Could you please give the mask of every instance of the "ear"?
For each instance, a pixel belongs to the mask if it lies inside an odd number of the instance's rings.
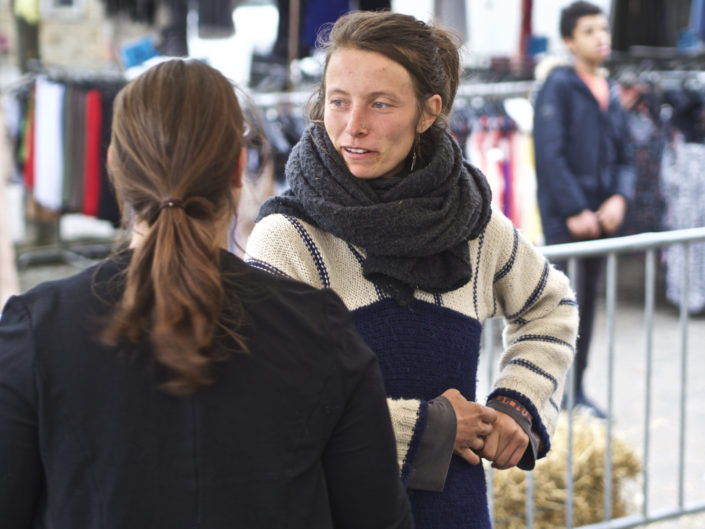
[[[427,99],[423,113],[416,127],[416,132],[420,134],[424,132],[430,128],[440,113],[442,108],[442,97],[438,94],[434,94]]]
[[[231,179],[232,187],[237,189],[242,188],[243,184],[243,177],[247,161],[247,151],[245,147],[242,147],[240,153],[237,165]]]
[[[563,42],[567,50],[571,53],[573,53],[573,41],[572,37],[565,37],[567,38],[563,38]]]
[[[108,168],[112,167],[112,160],[113,156],[112,151],[112,144],[109,144],[108,146],[106,158],[106,164]]]

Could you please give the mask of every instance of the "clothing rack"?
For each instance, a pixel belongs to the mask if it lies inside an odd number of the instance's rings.
[[[21,269],[34,265],[61,263],[82,268],[110,253],[115,241],[115,237],[106,235],[89,235],[75,239],[67,240],[62,236],[61,219],[69,212],[61,208],[52,212],[51,217],[44,219],[33,217],[34,223],[41,236],[37,241],[16,244],[15,249],[17,267]],[[26,90],[30,90],[41,80],[78,88],[92,87],[96,89],[117,88],[125,81],[124,75],[115,69],[97,70],[86,70],[57,66],[32,64],[30,71],[2,87],[1,92],[3,96],[15,96]],[[99,141],[96,152],[100,166],[103,147]],[[100,119],[109,119],[109,115],[102,109]],[[20,141],[26,141],[23,130],[19,132],[23,137]],[[15,180],[24,176],[16,173]],[[38,241],[42,239],[47,240],[46,245]],[[26,180],[23,184],[27,186]]]
[[[457,93],[458,98],[469,98],[477,96],[517,97],[528,96],[536,82],[528,80],[524,81],[476,82],[466,82],[460,83]],[[300,90],[289,92],[276,92],[252,94],[253,101],[259,108],[265,108],[286,105],[303,106],[308,102],[315,87],[311,87],[307,90]]]

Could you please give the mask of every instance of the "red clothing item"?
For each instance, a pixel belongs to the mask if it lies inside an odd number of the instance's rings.
[[[35,174],[34,167],[34,122],[35,118],[34,105],[34,93],[31,94],[28,104],[28,109],[26,119],[26,127],[24,141],[25,152],[24,154],[23,175],[24,183],[27,189],[34,189],[34,178]]]
[[[102,107],[100,91],[94,89],[87,92],[85,100],[85,140],[83,206],[82,213],[91,216],[97,216],[101,191],[101,158],[100,154],[101,142]]]

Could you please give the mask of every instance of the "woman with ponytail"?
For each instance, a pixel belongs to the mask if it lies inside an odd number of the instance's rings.
[[[568,281],[491,204],[490,189],[482,173],[462,159],[461,149],[445,128],[459,83],[460,47],[449,32],[406,15],[388,12],[355,12],[342,16],[320,39],[326,55],[322,84],[313,99],[310,125],[292,152],[285,169],[290,191],[265,203],[247,245],[247,259],[255,266],[323,288],[333,288],[353,313],[358,329],[380,361],[397,442],[398,459],[417,527],[483,529],[491,526],[482,458],[489,460],[495,468],[533,468],[534,461],[547,453],[557,420],[566,373],[573,356],[579,314]],[[497,316],[505,317],[504,351],[498,376],[484,405],[474,401],[483,321]]]
[[[199,61],[169,60],[154,67],[126,86],[115,99],[108,169],[131,232],[130,248],[71,278],[43,284],[7,302],[0,321],[0,526],[15,529],[45,526],[55,529],[214,528],[412,528],[408,500],[398,475],[394,438],[377,361],[355,330],[351,317],[337,295],[251,268],[226,250],[245,164],[242,114],[233,86],[217,71]]]

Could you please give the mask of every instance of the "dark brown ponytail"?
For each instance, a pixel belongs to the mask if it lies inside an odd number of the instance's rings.
[[[103,335],[109,343],[149,343],[157,362],[171,374],[163,389],[175,394],[190,393],[212,382],[211,364],[223,354],[214,348],[214,338],[221,329],[232,337],[240,350],[247,350],[240,329],[246,316],[238,299],[224,299],[219,259],[221,241],[216,238],[219,228],[236,210],[231,188],[243,143],[243,117],[233,86],[216,70],[198,61],[188,60],[171,60],[155,66],[130,83],[119,93],[114,105],[109,171],[122,207],[124,219],[144,230],[141,242],[134,250],[126,274],[124,292]],[[228,322],[223,318],[227,304]]]

